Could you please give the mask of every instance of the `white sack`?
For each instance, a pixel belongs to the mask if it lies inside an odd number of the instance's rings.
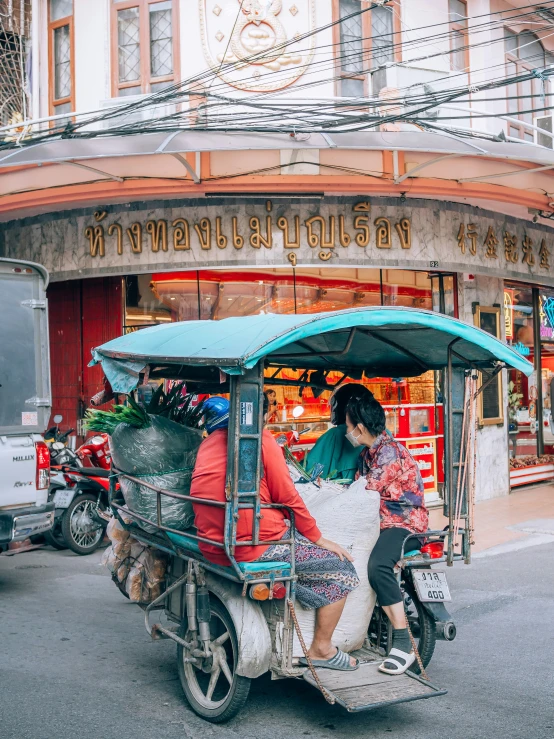
[[[367,567],[370,554],[380,533],[380,522],[379,513],[380,497],[377,492],[365,490],[366,480],[362,477],[347,488],[331,483],[324,483],[318,491],[313,484],[296,485],[299,492],[321,531],[323,536],[343,546],[353,557],[360,584],[347,598],[345,608],[333,636],[333,644],[348,653],[363,646],[376,598],[368,580]],[[312,641],[315,623],[315,610],[304,609],[297,601],[296,610],[301,631],[308,648]],[[293,648],[293,657],[303,657],[303,652],[295,632]]]

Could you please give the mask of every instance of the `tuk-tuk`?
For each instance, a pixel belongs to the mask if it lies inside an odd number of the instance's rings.
[[[224,542],[208,542],[222,548],[231,566],[214,565],[202,556],[195,528],[182,532],[164,524],[161,501],[165,494],[202,505],[202,500],[149,485],[120,469],[112,470],[111,505],[115,516],[134,538],[169,554],[170,563],[164,592],[145,608],[146,629],[153,639],[169,638],[177,643],[178,671],[187,700],[195,713],[212,722],[222,722],[234,716],[246,702],[251,680],[270,671],[272,678],[303,678],[321,692],[327,701],[357,711],[445,694],[428,680],[421,658],[416,669],[396,677],[376,670],[386,651],[390,625],[375,615],[364,647],[354,654],[361,661],[358,670],[344,673],[318,668],[299,666],[292,649],[294,632],[305,647],[295,614],[294,532],[283,542],[292,548],[291,565],[284,562],[238,562],[235,557],[237,545],[259,545],[259,519],[265,506],[259,499],[264,383],[333,389],[324,381],[327,373],[341,371],[343,378],[414,377],[433,369],[440,376],[445,408],[445,457],[444,512],[449,524],[444,530],[426,532],[427,541],[439,542],[439,556],[430,561],[419,552],[401,558],[398,579],[441,563],[470,562],[473,533],[477,395],[507,366],[529,375],[534,367],[510,347],[480,329],[443,315],[419,309],[376,307],[307,315],[258,315],[214,321],[190,321],[147,328],[111,341],[93,350],[94,361],[100,362],[115,393],[131,393],[147,379],[179,379],[209,394],[230,394],[225,502],[208,501],[225,509]],[[157,519],[154,525],[125,503],[115,489],[117,476],[145,485],[157,499]],[[455,627],[443,602],[424,603],[435,639],[454,639]],[[237,519],[241,509],[253,510],[252,540],[236,542]],[[269,599],[257,602],[248,597],[251,586],[262,583],[269,587]],[[285,368],[303,371],[299,381],[277,378]],[[168,620],[151,625],[152,613],[163,610]],[[421,645],[422,634],[416,632],[418,611],[409,621]],[[277,583],[286,597],[273,597]]]

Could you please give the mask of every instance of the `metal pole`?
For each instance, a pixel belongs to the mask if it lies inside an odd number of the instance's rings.
[[[201,296],[200,287],[199,272],[197,269],[196,273],[197,291],[198,316],[198,320],[201,320]]]
[[[448,509],[449,531],[447,555],[447,563],[451,566],[453,562],[454,546],[454,534],[453,530],[454,522],[454,491],[453,468],[453,428],[452,367],[452,351],[450,345],[448,348],[448,362],[445,374],[444,390],[445,450],[445,488],[446,498],[448,502]]]

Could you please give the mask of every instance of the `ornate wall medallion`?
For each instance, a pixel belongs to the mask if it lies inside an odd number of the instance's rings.
[[[204,52],[208,63],[221,79],[236,88],[248,91],[270,91],[283,89],[299,79],[313,60],[315,45],[315,35],[302,39],[303,35],[315,29],[315,0],[242,0],[213,0],[199,0],[201,33]]]

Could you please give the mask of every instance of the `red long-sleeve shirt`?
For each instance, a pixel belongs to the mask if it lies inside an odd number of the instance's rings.
[[[260,503],[278,503],[294,509],[296,529],[311,541],[315,542],[321,537],[321,533],[293,484],[281,450],[269,431],[264,430],[262,440],[263,477],[260,482]],[[220,429],[214,432],[203,441],[199,449],[191,483],[191,496],[213,500],[225,501],[225,485],[227,462],[227,430]],[[224,508],[193,504],[195,515],[195,524],[201,537],[223,542]],[[280,539],[286,531],[285,515],[282,509],[262,509],[260,523],[260,541],[275,541]],[[249,540],[252,536],[252,510],[240,510],[237,526],[237,541]],[[235,547],[235,557],[237,561],[252,561],[258,559],[269,545]],[[222,548],[200,542],[200,548],[204,556],[215,564],[228,565],[229,561]]]

